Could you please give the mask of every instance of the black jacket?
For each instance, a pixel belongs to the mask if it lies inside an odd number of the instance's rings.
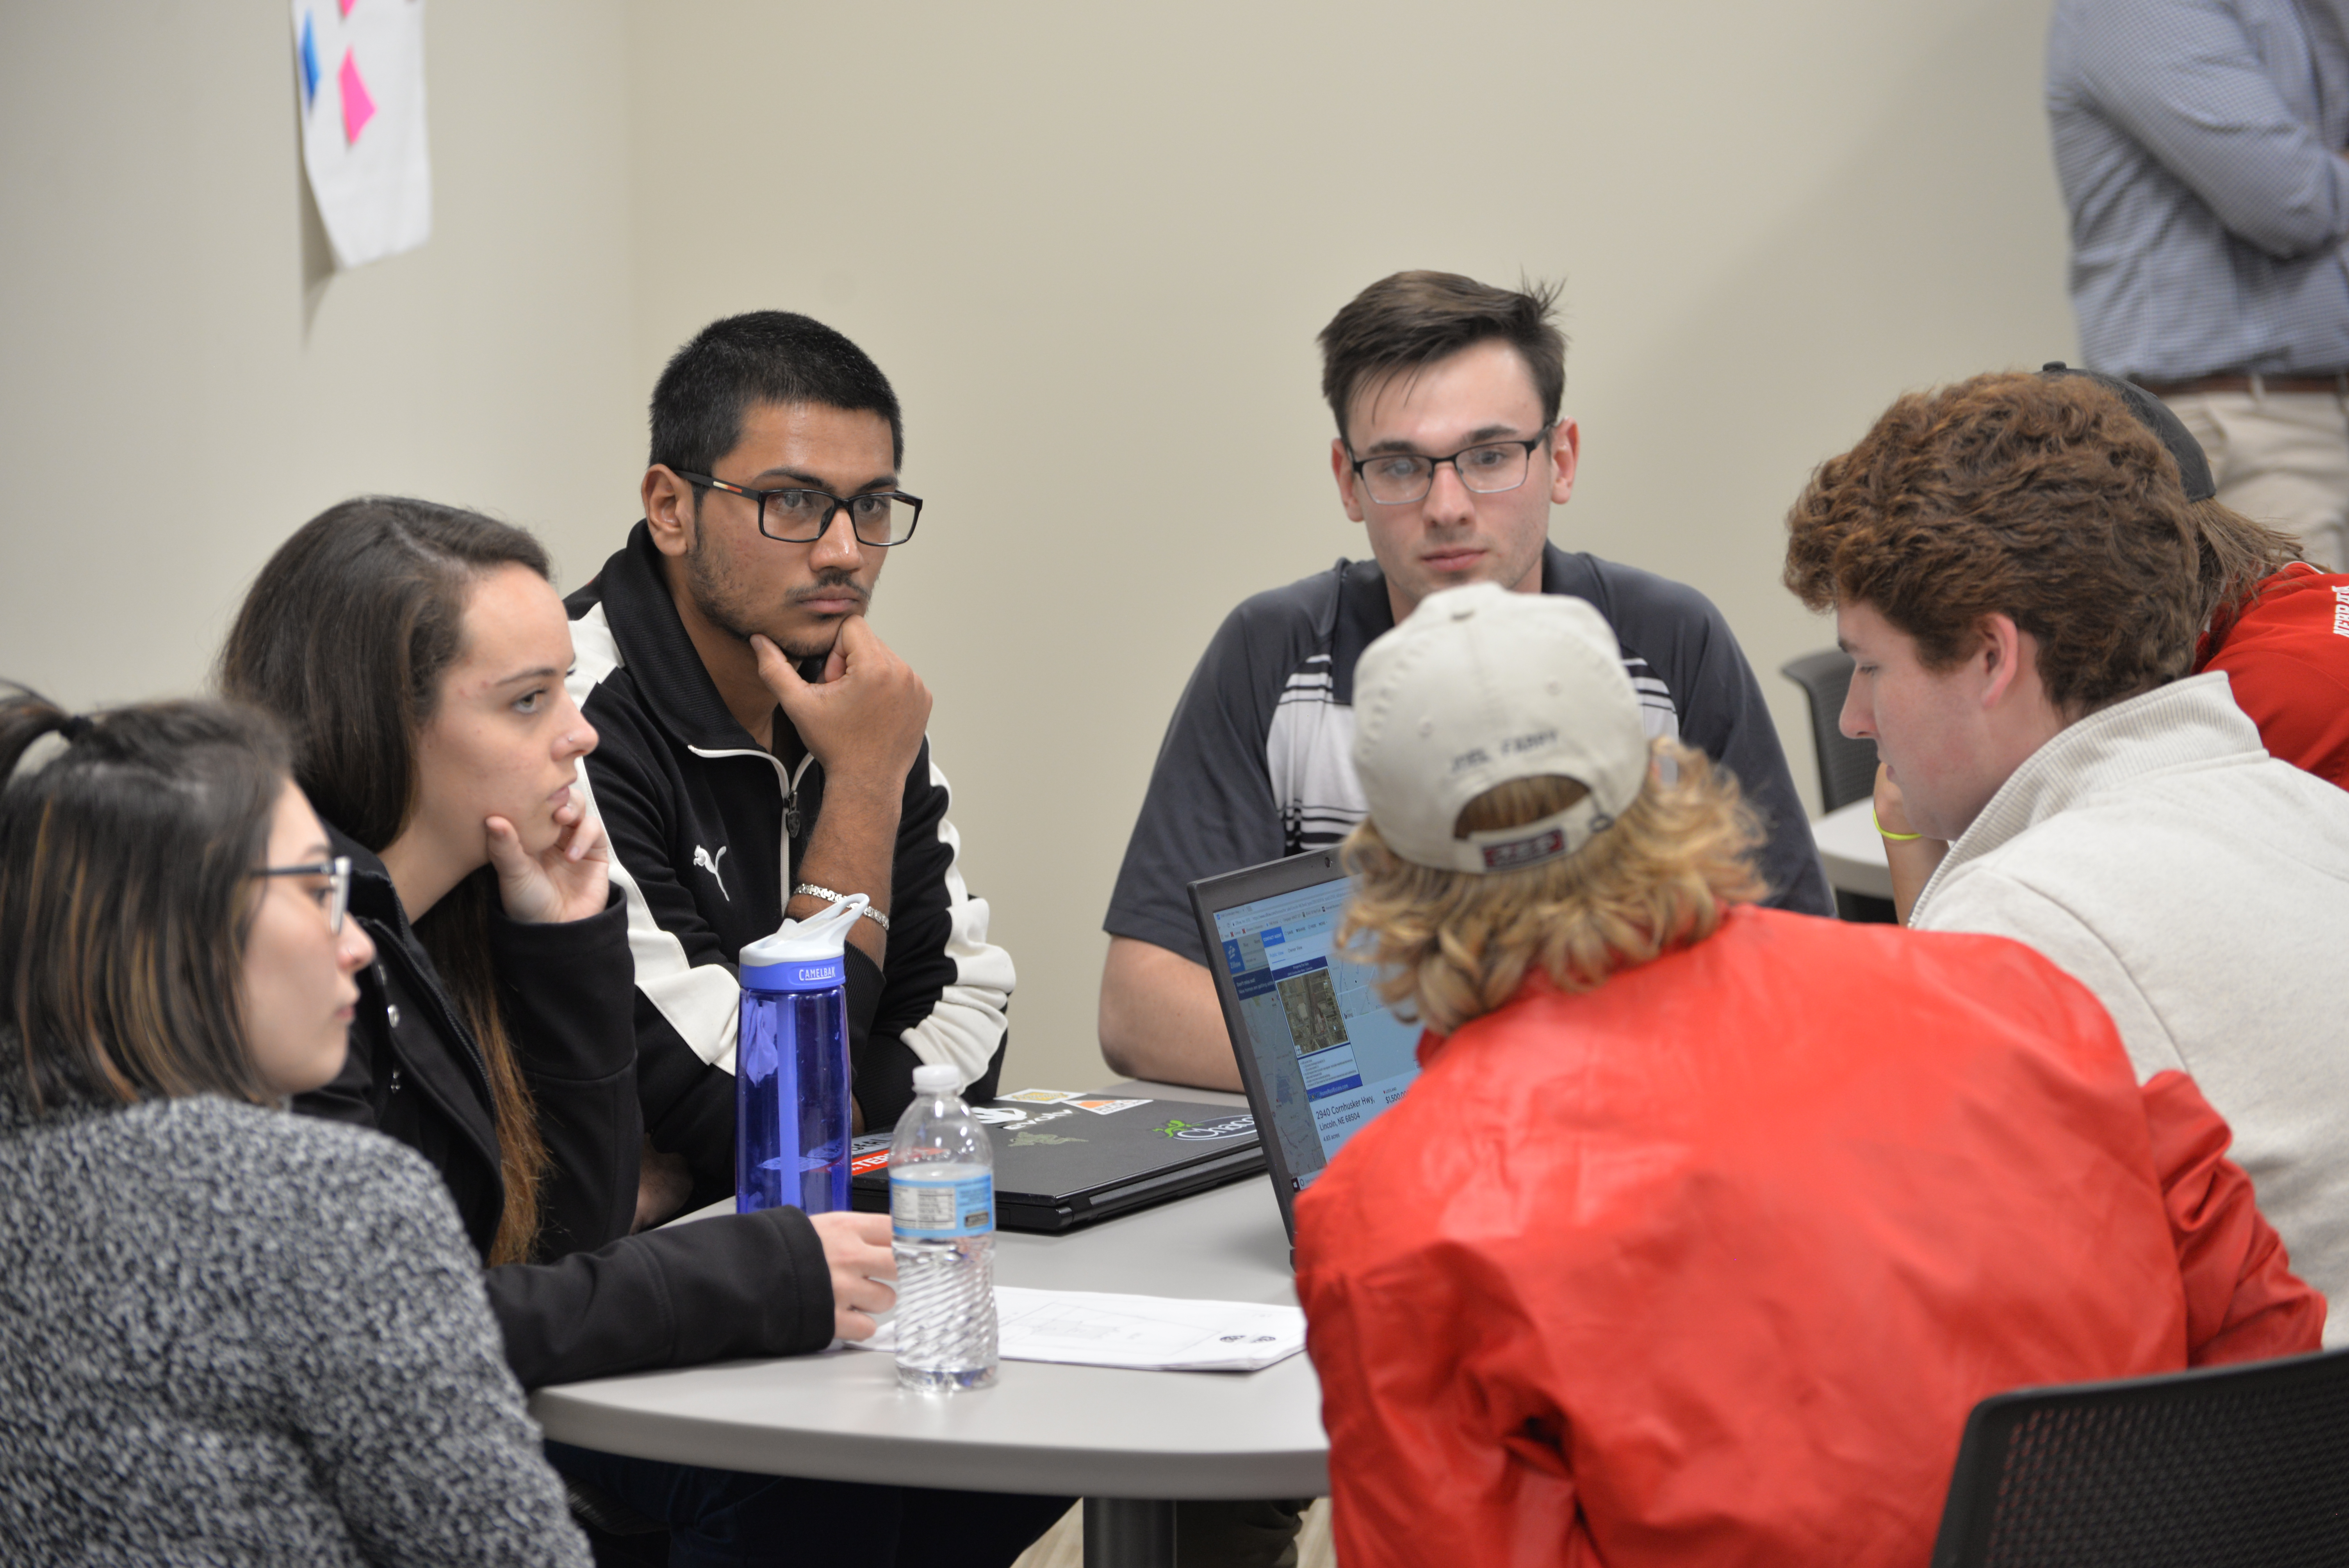
[[[821,1245],[803,1212],[781,1209],[632,1235],[643,1125],[636,1079],[626,913],[617,893],[604,913],[574,923],[529,925],[492,913],[490,941],[503,1014],[551,1160],[542,1202],[541,1263],[492,1267],[483,1277],[513,1371],[525,1387],[638,1369],[818,1349],[832,1337],[833,1298]],[[410,927],[379,858],[331,827],[334,852],[354,861],[350,910],[377,945],[377,962],[360,975],[361,993],[344,1071],[327,1087],[296,1099],[299,1112],[378,1130],[418,1150],[441,1174],[475,1249],[486,1254],[503,1211],[504,1196],[489,1087],[480,1051]]]
[[[709,1063],[730,1068],[739,996],[733,972],[740,949],[780,927],[796,866],[823,809],[823,770],[778,709],[771,751],[760,748],[726,707],[678,615],[647,531],[641,521],[594,580],[568,598],[576,662],[568,688],[601,738],[584,771],[613,844],[616,883],[626,897],[635,967],[638,1061],[647,1119],[656,1146],[685,1154],[701,1181],[716,1180],[719,1152],[730,1183],[732,1127],[680,1110],[678,1096]],[[957,1065],[973,1099],[993,1094],[1008,1036],[1005,1011],[1014,979],[1009,954],[987,943],[988,905],[968,896],[959,866],[959,840],[947,818],[950,791],[925,744],[906,779],[893,869],[885,973],[852,944],[847,953],[848,1023],[855,1092],[870,1130],[886,1130],[911,1099],[911,1070],[925,1060]]]

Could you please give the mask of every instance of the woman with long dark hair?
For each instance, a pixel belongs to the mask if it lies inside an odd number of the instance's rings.
[[[733,1078],[715,1067],[651,1083],[638,1074],[626,906],[608,891],[608,851],[573,781],[595,737],[564,690],[571,632],[542,550],[527,533],[477,514],[417,500],[367,497],[333,507],[299,530],[261,571],[219,662],[222,688],[274,714],[293,735],[294,771],[354,866],[350,909],[376,942],[379,961],[363,974],[349,1067],[296,1108],[381,1129],[419,1149],[441,1171],[481,1251],[509,1358],[526,1387],[644,1367],[815,1350],[833,1337],[864,1337],[893,1298],[887,1217],[780,1208],[636,1234],[642,1137],[687,1158],[698,1197],[732,1192]],[[557,1445],[548,1450],[565,1473],[673,1526],[671,1563],[1008,1563],[1067,1506],[1063,1501],[827,1483],[657,1464]]]
[[[158,705],[79,718],[18,689],[0,705],[0,951],[5,959],[0,1035],[0,1536],[22,1560],[585,1564],[589,1556],[525,1412],[447,1192],[426,1163],[388,1140],[285,1114],[285,1097],[315,1089],[338,1073],[370,937],[342,913],[348,871],[288,774],[285,739],[263,715],[203,702]],[[9,778],[34,742],[55,733],[67,743],[47,764]]]
[[[646,1089],[636,1074],[633,976],[623,903],[610,893],[605,844],[576,784],[579,759],[596,740],[564,687],[571,635],[543,550],[527,532],[468,511],[410,500],[367,497],[333,507],[298,530],[262,569],[231,631],[218,665],[223,692],[272,712],[291,734],[294,772],[354,867],[350,910],[376,942],[378,961],[364,973],[348,1066],[296,1109],[388,1131],[440,1168],[482,1257],[511,1360],[525,1387],[648,1367],[818,1349],[837,1333],[861,1337],[890,1298],[885,1220],[779,1209],[635,1236]],[[710,1068],[694,1083],[659,1086],[655,1124],[725,1130],[720,1160],[730,1164],[731,1077]]]

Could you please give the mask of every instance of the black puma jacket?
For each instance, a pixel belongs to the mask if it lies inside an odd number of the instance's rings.
[[[647,1124],[656,1146],[685,1155],[701,1182],[731,1178],[732,1122],[695,1111],[696,1077],[731,1070],[739,1007],[738,952],[780,927],[798,862],[823,810],[823,771],[779,708],[771,750],[760,748],[727,709],[678,616],[646,525],[639,523],[595,579],[568,598],[576,662],[569,690],[601,738],[585,773],[614,847],[613,881],[624,894],[636,985],[634,1012]],[[869,1129],[887,1129],[909,1101],[914,1067],[949,1062],[962,1072],[968,1095],[992,1095],[1007,1040],[1006,1010],[1015,977],[1009,954],[987,942],[988,906],[965,888],[947,784],[925,742],[906,779],[893,873],[885,974],[853,945],[848,950],[848,1016],[854,1091]]]

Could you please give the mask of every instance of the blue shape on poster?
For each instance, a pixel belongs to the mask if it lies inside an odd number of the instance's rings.
[[[320,73],[317,62],[312,18],[305,13],[303,22],[300,42],[300,58],[305,107],[314,101]]]

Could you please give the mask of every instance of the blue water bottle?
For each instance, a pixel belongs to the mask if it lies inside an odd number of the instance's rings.
[[[781,930],[742,949],[739,965],[740,994],[737,1051],[737,1212],[789,1205],[811,1213],[846,1210],[850,1194],[851,1089],[845,1025],[845,941],[868,898],[856,893],[807,921],[787,921]]]

